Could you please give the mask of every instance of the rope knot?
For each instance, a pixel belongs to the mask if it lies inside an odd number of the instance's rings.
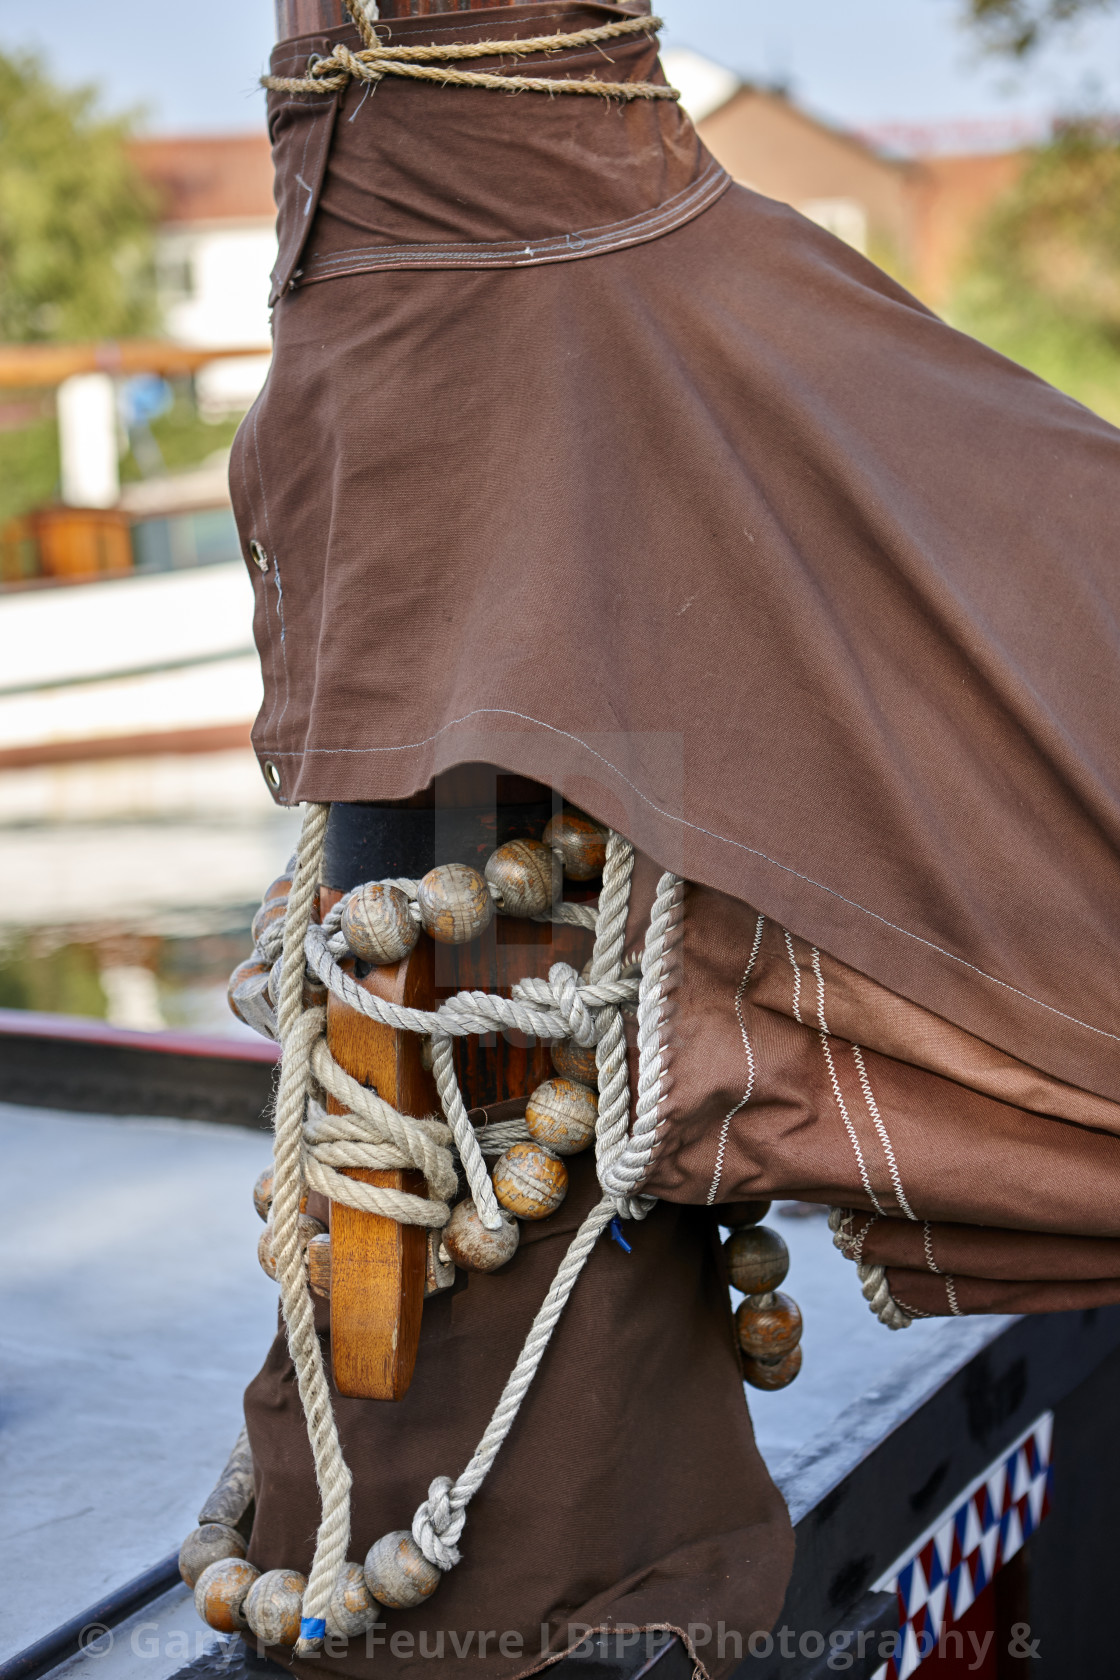
[[[551,965],[548,976],[553,995],[553,1007],[564,1020],[571,1038],[579,1045],[586,1048],[594,1046],[599,1036],[599,1011],[590,1009],[583,1000],[580,977],[571,965],[561,962]]]
[[[442,1570],[447,1571],[459,1563],[461,1555],[457,1545],[465,1524],[466,1509],[457,1509],[452,1502],[451,1495],[454,1485],[451,1478],[442,1475],[431,1482],[428,1499],[420,1504],[414,1516],[412,1528],[413,1537],[428,1560]]]

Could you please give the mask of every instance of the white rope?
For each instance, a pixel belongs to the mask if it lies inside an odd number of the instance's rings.
[[[282,1057],[275,1121],[272,1246],[292,1361],[311,1443],[322,1508],[313,1561],[303,1599],[303,1618],[325,1620],[334,1583],[349,1546],[351,1477],[341,1452],[297,1228],[303,1180],[303,1127],[311,1074],[311,1052],[321,1026],[318,1011],[303,1010],[304,946],[319,886],[329,806],[311,803],[306,808],[284,926],[278,1023]],[[322,1642],[300,1639],[296,1655],[310,1655]]]
[[[495,1230],[502,1219],[485,1158],[529,1136],[523,1121],[498,1123],[475,1132],[454,1069],[453,1038],[512,1029],[542,1040],[566,1039],[595,1050],[600,1091],[595,1160],[605,1195],[582,1222],[556,1274],[478,1447],[459,1478],[436,1477],[413,1520],[413,1536],[430,1561],[445,1570],[457,1563],[467,1506],[486,1478],[526,1396],[563,1309],[602,1231],[616,1215],[641,1219],[655,1203],[637,1192],[648,1168],[665,1081],[660,1042],[666,957],[674,938],[684,885],[674,874],[661,877],[637,979],[624,946],[635,852],[621,834],[609,834],[599,907],[557,905],[546,918],[594,929],[595,947],[586,980],[565,962],[552,965],[547,980],[524,978],[507,998],[477,991],[460,993],[430,1012],[402,1007],[368,993],[342,966],[348,950],[340,929],[347,894],[318,925],[313,920],[329,807],[307,806],[286,918],[263,932],[257,948],[265,961],[282,949],[278,1023],[283,1056],[276,1120],[273,1242],[289,1344],[312,1446],[323,1512],[303,1605],[304,1621],[327,1620],[331,1591],[349,1545],[351,1481],[335,1427],[297,1227],[304,1184],[335,1200],[401,1221],[437,1228],[446,1223],[457,1180],[451,1145],[457,1150],[481,1220]],[[326,1009],[302,1006],[308,969],[343,1005],[391,1029],[425,1034],[430,1040],[433,1072],[447,1124],[403,1115],[340,1068],[325,1042]],[[344,1175],[352,1166],[414,1167],[426,1176],[429,1198],[362,1184]],[[630,1094],[624,1012],[638,1006],[639,1099],[633,1137],[629,1131]],[[312,1080],[346,1112],[334,1116],[310,1096]],[[315,1638],[302,1639],[296,1654],[308,1655],[322,1644]],[[417,882],[392,882],[415,901]]]
[[[868,1302],[870,1311],[889,1329],[898,1330],[910,1327],[912,1318],[891,1295],[885,1267],[866,1263],[859,1257],[862,1251],[862,1240],[854,1238],[850,1225],[855,1211],[831,1207],[828,1221],[835,1247],[847,1258],[854,1261],[863,1296]]]

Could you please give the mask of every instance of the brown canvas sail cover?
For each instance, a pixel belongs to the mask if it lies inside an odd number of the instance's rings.
[[[1120,1299],[1120,1010],[1116,670],[1120,593],[1113,532],[1120,435],[1093,414],[944,324],[855,252],[786,208],[729,182],[676,104],[498,94],[391,79],[331,95],[271,94],[280,232],[273,370],[235,445],[231,489],[254,589],[265,697],[253,741],[281,802],[397,800],[457,763],[483,761],[538,779],[629,836],[644,852],[635,932],[660,868],[687,879],[663,1022],[667,1075],[648,1188],[673,1203],[791,1194],[845,1206],[848,1251],[879,1265],[912,1312],[1039,1309]],[[556,1547],[555,1598],[538,1619],[558,1629],[568,1611],[683,1625],[713,1610],[748,1632],[775,1614],[789,1542],[760,1464],[728,1425],[725,1474],[709,1450],[645,1487],[619,1463],[594,1492],[578,1481],[517,1541],[495,1530],[440,1589],[446,1615],[520,1542],[536,1561],[532,1584],[502,1600],[519,1628],[539,1607],[542,1551]],[[465,1325],[496,1337],[503,1287],[518,1324],[545,1286],[532,1267],[545,1243],[429,1314],[432,1364],[400,1411],[341,1423],[377,1531],[406,1520],[429,1476],[466,1459],[487,1408]],[[611,1430],[667,1440],[683,1405],[702,1431],[739,1382],[711,1318],[707,1398],[640,1387],[584,1436],[563,1405],[564,1346],[552,1350],[539,1383],[562,1382],[488,1486],[489,1512],[514,1509],[534,1444],[609,1459]],[[251,1555],[264,1566],[306,1562],[316,1505],[286,1357],[279,1348],[249,1394],[262,1500]],[[573,1298],[571,1326],[617,1328],[628,1361],[657,1333],[684,1352],[711,1278],[687,1210],[657,1209],[645,1259],[668,1313],[638,1334],[602,1244]],[[586,28],[645,8],[542,3],[385,24],[395,45]],[[533,62],[534,75],[656,77],[655,47],[641,38]],[[357,34],[347,27],[284,43],[271,69],[288,76]],[[627,1535],[594,1517],[616,1496],[628,1507]],[[462,1413],[450,1412],[437,1361],[464,1385]],[[528,1664],[490,1651],[479,1671],[513,1675]],[[604,1349],[592,1356],[591,1392],[611,1391]],[[439,1417],[446,1465],[426,1450]]]

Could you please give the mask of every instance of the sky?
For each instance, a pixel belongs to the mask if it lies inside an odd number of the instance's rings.
[[[666,45],[687,45],[754,79],[786,82],[795,97],[825,117],[849,126],[1033,119],[1089,107],[1120,110],[1120,14],[1083,25],[1068,45],[1050,48],[1023,70],[986,59],[958,22],[963,0],[661,0]],[[0,51],[30,48],[42,54],[55,77],[70,84],[96,82],[108,109],[143,107],[152,132],[234,131],[261,126],[263,103],[255,81],[264,68],[272,37],[272,0],[191,0],[189,7],[175,7],[157,0],[53,0],[50,6],[30,0],[0,0]]]

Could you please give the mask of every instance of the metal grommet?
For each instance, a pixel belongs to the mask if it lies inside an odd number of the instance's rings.
[[[323,61],[323,55],[313,51],[308,57],[305,68],[305,75],[312,76],[318,64]]]
[[[269,564],[268,556],[262,544],[254,538],[250,540],[248,545],[250,557],[261,572],[267,572]]]
[[[279,769],[273,761],[269,760],[263,762],[262,768],[265,779],[270,789],[274,792],[279,792],[281,785],[281,777]]]

